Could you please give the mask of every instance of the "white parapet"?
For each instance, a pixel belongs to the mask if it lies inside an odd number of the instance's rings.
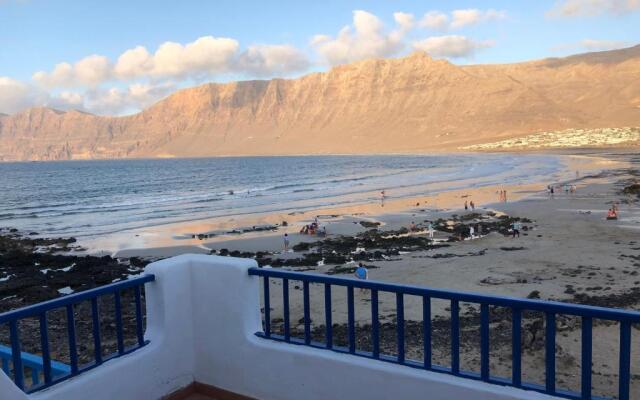
[[[113,400],[133,400],[156,399],[196,381],[257,399],[301,399],[318,400],[345,398],[374,400],[391,398],[443,400],[456,399],[500,400],[523,399],[550,399],[545,395],[494,385],[330,351],[272,341],[256,337],[255,332],[262,330],[259,294],[259,278],[247,274],[248,269],[257,265],[253,260],[201,255],[184,255],[150,264],[146,271],[155,275],[157,280],[146,285],[148,327],[145,336],[152,343],[134,353],[106,362],[101,366],[48,389],[29,396],[22,395],[5,376],[0,377],[0,398],[10,400],[36,399],[41,400]]]

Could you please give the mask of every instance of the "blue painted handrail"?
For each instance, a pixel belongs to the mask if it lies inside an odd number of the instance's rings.
[[[255,333],[264,338],[336,351],[433,371],[447,373],[462,377],[521,388],[572,399],[592,399],[592,323],[594,319],[620,322],[619,374],[618,399],[629,400],[630,374],[631,326],[640,322],[640,312],[540,300],[488,295],[337,277],[264,268],[250,268],[248,274],[263,277],[265,331]],[[555,352],[556,348],[556,316],[560,314],[581,317],[582,348],[581,371],[581,393],[556,388]],[[544,386],[522,382],[522,359],[521,355],[522,315],[523,311],[535,311],[545,313],[545,382]],[[489,332],[490,306],[504,307],[512,311],[512,376],[508,378],[491,376],[489,360],[490,348]],[[460,341],[459,302],[480,304],[480,373],[460,370]],[[451,354],[450,367],[440,366],[432,364],[431,315],[431,299],[449,300],[451,320]],[[418,361],[405,359],[404,300],[405,295],[422,297],[423,313],[423,346],[424,360]],[[380,354],[380,340],[378,298],[380,292],[396,294],[397,357]],[[371,294],[372,350],[367,352],[357,349],[355,333],[354,288],[369,289]],[[347,315],[348,347],[342,348],[333,344],[331,296],[333,286],[347,287]],[[311,340],[309,307],[309,287],[311,283],[324,285],[325,301],[325,343],[318,343]],[[289,280],[303,282],[304,339],[290,337]],[[284,334],[279,336],[271,331],[269,279],[282,279]]]
[[[44,363],[42,357],[26,352],[21,352],[21,358],[23,367],[29,368],[31,371],[31,378],[34,385],[40,384],[40,376],[44,371]],[[12,352],[10,347],[0,345],[0,360],[2,369],[8,376],[11,374],[10,363],[12,359]],[[51,373],[54,378],[63,375],[70,373],[71,369],[69,365],[55,361],[50,361]]]
[[[153,275],[148,274],[36,304],[0,314],[0,325],[9,324],[11,347],[0,346],[0,359],[2,363],[2,370],[10,377],[19,388],[27,393],[31,393],[53,385],[97,366],[108,360],[135,351],[148,343],[144,339],[140,286],[155,280]],[[91,306],[95,362],[79,366],[74,313],[74,305],[84,301],[91,301]],[[62,308],[66,310],[70,366],[51,359],[48,335],[47,312]],[[106,357],[102,356],[102,345],[100,333],[100,316],[97,298],[106,295],[114,295],[117,344],[117,352]],[[134,288],[137,344],[125,349],[123,337],[122,314],[120,292],[130,288]],[[22,352],[19,331],[20,320],[32,317],[39,318],[42,357]],[[31,384],[27,387],[24,377],[24,368],[31,370]]]

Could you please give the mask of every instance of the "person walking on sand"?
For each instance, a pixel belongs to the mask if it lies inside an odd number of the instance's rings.
[[[368,280],[368,270],[361,261],[357,266],[355,273],[356,278],[360,280]],[[366,290],[363,288],[360,288],[361,293],[362,292]]]
[[[521,226],[520,228],[520,223],[516,221],[514,221],[512,225],[513,237],[514,239],[517,235],[518,239],[520,236],[520,232]]]
[[[287,233],[285,233],[283,238],[284,244],[284,252],[288,252],[289,248],[289,238]]]
[[[468,210],[468,203],[466,200],[464,203],[464,207],[465,211]]]

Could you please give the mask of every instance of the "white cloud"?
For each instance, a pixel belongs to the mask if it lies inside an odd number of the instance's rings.
[[[10,114],[45,102],[47,97],[46,93],[24,83],[8,77],[0,77],[0,113]]]
[[[147,80],[158,81],[170,79],[187,80],[185,79],[201,80],[229,73],[253,76],[264,76],[288,73],[308,69],[309,62],[302,52],[289,45],[261,45],[251,46],[240,53],[240,44],[234,39],[205,36],[188,43],[166,42],[160,45],[154,53],[150,53],[145,47],[139,46],[127,50],[120,55],[114,66],[105,56],[93,55],[82,59],[74,64],[64,62],[56,65],[51,72],[40,71],[33,74],[32,79],[43,87],[52,88],[70,88],[85,87],[94,88],[108,81],[130,82],[137,80]],[[401,16],[403,23],[408,23],[405,16]]]
[[[403,13],[396,13],[395,20],[399,28],[390,32],[386,31],[383,23],[377,16],[362,10],[353,11],[353,25],[343,27],[335,38],[327,35],[316,35],[310,43],[329,65],[342,64],[364,59],[386,57],[396,54],[404,47],[403,39],[408,26],[413,26],[413,16]]]
[[[393,14],[394,20],[398,25],[401,32],[407,32],[413,29],[415,23],[415,19],[413,14],[402,12],[397,12]]]
[[[310,64],[305,55],[301,53],[298,49],[288,45],[258,45],[250,47],[240,55],[237,62],[239,70],[257,76],[268,76],[280,73],[286,73],[306,70]]]
[[[591,16],[606,14],[622,15],[631,12],[640,10],[640,0],[561,0],[556,2],[553,8],[546,15],[556,17],[568,17]]]
[[[450,16],[439,11],[431,11],[425,14],[420,21],[419,25],[424,28],[439,31],[444,31],[458,29],[486,22],[504,19],[507,17],[506,11],[490,9],[485,10],[473,9],[460,9],[452,11]]]
[[[111,77],[111,65],[109,61],[106,57],[98,55],[91,55],[84,58],[72,65],[70,63],[64,62],[56,65],[54,69],[49,73],[44,71],[40,71],[33,74],[32,79],[43,86],[51,88],[56,87],[72,87],[87,86],[94,87],[98,85]]]
[[[115,115],[133,112],[147,107],[151,105],[172,92],[176,89],[175,84],[167,83],[156,85],[135,83],[124,89],[116,87],[105,89],[99,88],[88,91],[85,95],[85,105],[88,110],[97,114],[110,115]]]
[[[151,74],[158,77],[173,77],[177,78],[211,76],[216,74],[228,72],[235,56],[239,48],[239,44],[236,40],[227,38],[217,38],[210,36],[205,36],[185,45],[173,42],[167,42],[161,45],[155,53],[153,59]]]
[[[456,29],[471,25],[477,24],[481,22],[485,22],[502,19],[506,18],[506,12],[489,9],[484,11],[476,9],[462,9],[452,11],[452,17],[451,28]]]
[[[413,43],[414,49],[425,51],[434,57],[457,58],[472,58],[477,50],[491,47],[495,44],[491,41],[475,41],[462,35],[446,35],[444,36],[434,36]]]
[[[561,44],[550,49],[553,52],[565,53],[569,52],[590,51],[601,51],[617,49],[626,47],[630,45],[628,42],[616,40],[583,39],[583,40],[577,42]]]
[[[81,95],[77,93],[65,91],[55,95],[50,94],[40,88],[33,85],[6,77],[0,77],[0,113],[12,114],[28,108],[44,106],[62,110],[74,109],[83,109],[83,100]]]
[[[449,17],[445,14],[441,12],[437,11],[430,11],[424,15],[419,24],[421,27],[433,30],[442,31],[446,31],[449,27]]]
[[[145,47],[141,46],[136,47],[126,51],[119,56],[114,68],[115,75],[121,79],[131,79],[143,76],[149,73],[153,68],[153,62],[152,57]]]
[[[592,51],[597,51],[610,50],[622,48],[628,46],[628,43],[623,41],[609,40],[584,39],[580,43],[581,47],[587,50]]]
[[[120,55],[114,69],[116,76],[123,80],[138,78],[195,78],[209,76],[229,72],[232,68],[234,58],[237,54],[240,45],[235,39],[206,36],[184,45],[176,42],[166,42],[160,45],[153,55],[145,47],[139,46],[128,50]]]

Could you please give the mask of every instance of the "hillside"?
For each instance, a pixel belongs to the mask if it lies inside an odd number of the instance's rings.
[[[459,66],[418,53],[399,59],[371,60],[336,67],[325,73],[315,73],[293,80],[246,81],[223,84],[207,84],[179,91],[136,115],[120,117],[98,116],[77,111],[63,112],[45,108],[34,108],[9,116],[0,116],[0,160],[42,160],[144,157],[179,157],[233,155],[358,153],[449,151],[464,147],[522,137],[539,132],[640,126],[640,45],[632,48],[513,64]]]

